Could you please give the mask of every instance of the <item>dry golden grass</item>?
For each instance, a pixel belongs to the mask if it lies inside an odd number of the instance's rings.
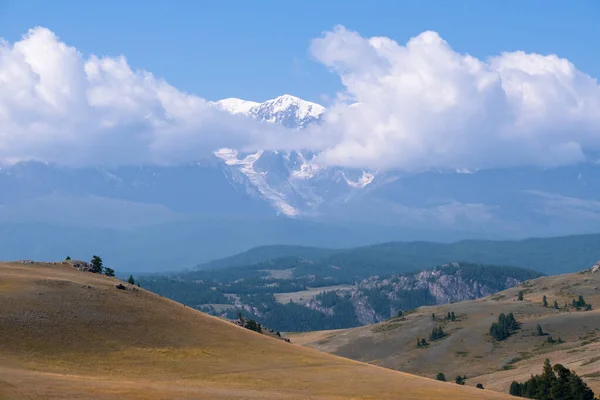
[[[447,378],[453,380],[456,375],[468,375],[467,386],[482,383],[484,387],[506,393],[513,380],[525,381],[532,374],[540,374],[545,357],[549,358],[553,364],[560,363],[580,374],[596,393],[600,392],[600,272],[594,273],[580,273],[540,278],[483,299],[439,306],[423,307],[403,318],[396,318],[374,325],[342,330],[288,334],[294,343],[353,359],[410,373],[433,378],[439,372],[444,372]],[[503,342],[493,342],[488,334],[491,323],[497,320],[499,314],[513,312],[517,320],[522,323],[522,329]],[[592,312],[555,310],[551,307],[556,299],[561,307],[569,303],[580,294],[593,306]],[[416,348],[416,337],[428,338],[432,328],[441,325],[449,337],[433,342],[426,348]],[[556,340],[560,337],[564,340],[563,344],[546,343],[547,337],[534,335],[538,324]],[[452,310],[459,317],[456,322],[446,322],[443,317]],[[524,301],[517,301],[518,291],[525,291]],[[542,307],[542,299],[546,294],[550,307]],[[432,313],[439,317],[436,321],[432,321]]]
[[[116,290],[114,279],[74,270],[69,264],[45,264],[25,265],[13,263],[0,263],[0,400],[41,399],[337,399],[502,399],[508,397],[497,393],[442,383],[349,360],[270,338],[247,330],[225,321],[201,313],[143,290],[128,286],[128,290]]]

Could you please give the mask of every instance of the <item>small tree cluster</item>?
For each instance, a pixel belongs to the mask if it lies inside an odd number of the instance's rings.
[[[498,318],[498,322],[493,323],[490,328],[490,335],[496,340],[503,340],[507,338],[514,330],[518,329],[519,325],[516,321],[514,317],[513,313],[509,313],[507,317],[504,313],[501,313]]]
[[[446,335],[441,326],[440,327],[434,328],[433,329],[430,335],[430,340],[433,341],[438,340],[446,336]]]
[[[456,319],[455,313],[453,312],[448,312],[446,318],[448,320],[455,321]]]
[[[439,372],[436,376],[436,380],[445,382],[446,380],[445,374],[441,372]]]
[[[479,382],[476,386],[476,388],[480,389],[484,389],[483,385],[480,383]]]
[[[417,338],[417,347],[425,347],[429,345],[425,338],[419,339],[421,338]]]
[[[465,376],[458,375],[455,379],[455,383],[461,385],[465,385],[465,384],[467,377]]]
[[[537,375],[533,376],[528,380],[522,383],[515,381],[510,385],[509,393],[514,396],[543,400],[550,399],[562,399],[595,400],[594,393],[581,378],[571,371],[560,364],[552,366],[547,358],[544,364],[542,375]]]
[[[524,299],[524,293],[523,291],[519,291],[517,300],[519,301],[523,301]]]
[[[578,299],[577,300],[573,299],[572,304],[572,306],[578,310],[585,309],[583,310],[589,311],[592,309],[591,304],[586,303],[582,295],[579,295]]]
[[[254,320],[248,319],[250,320],[245,320],[245,324],[244,327],[250,330],[260,333],[262,333],[262,328],[261,324]]]

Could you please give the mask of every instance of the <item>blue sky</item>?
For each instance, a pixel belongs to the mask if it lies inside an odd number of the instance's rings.
[[[387,36],[401,43],[425,30],[436,30],[456,51],[469,53],[480,58],[506,51],[522,50],[530,52],[555,53],[570,60],[582,71],[600,78],[600,55],[595,49],[600,34],[600,2],[595,0],[563,1],[541,0],[513,1],[377,1],[363,2],[341,1],[309,1],[295,2],[273,1],[159,1],[120,0],[88,1],[0,0],[0,36],[12,42],[34,26],[40,25],[51,29],[63,40],[86,54],[109,55],[125,54],[131,66],[148,70],[182,90],[213,100],[228,97],[238,97],[261,101],[287,92],[309,100],[322,102],[322,95],[332,95],[341,88],[338,76],[329,72],[326,67],[312,60],[308,51],[310,41],[340,23],[364,36]]]

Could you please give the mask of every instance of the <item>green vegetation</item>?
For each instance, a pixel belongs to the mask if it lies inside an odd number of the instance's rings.
[[[548,307],[547,297],[544,294],[543,299],[543,307]]]
[[[581,378],[571,371],[560,364],[552,366],[547,358],[544,365],[542,374],[533,376],[522,384],[514,380],[511,384],[509,393],[514,396],[522,397],[541,400],[571,400],[594,400],[594,393]]]
[[[557,310],[561,309],[560,308],[557,301],[555,299],[554,303],[553,308]]]
[[[455,383],[461,385],[465,385],[465,384],[467,377],[465,376],[458,375],[455,379]]]
[[[441,326],[440,327],[434,328],[433,329],[430,335],[430,341],[433,341],[441,339],[446,336],[446,335]]]
[[[104,267],[104,273],[106,276],[113,277],[115,276],[115,270],[109,267]]]
[[[66,261],[70,261],[71,259],[70,255],[69,257],[68,255],[65,259]]]
[[[441,372],[439,372],[436,376],[436,380],[445,382],[446,380],[445,374]]]
[[[476,386],[476,388],[480,389],[484,389],[483,385],[480,383],[479,382]]]
[[[586,302],[581,294],[576,301],[574,298],[571,305],[578,310],[584,309],[586,311],[590,311],[592,308],[591,304],[586,303]]]
[[[135,284],[135,280],[131,274],[130,273],[129,279],[128,277],[127,283],[134,285]]]
[[[524,293],[523,291],[519,291],[517,300],[519,301],[523,301],[524,299]]]
[[[91,263],[90,261],[92,268],[92,272],[97,273],[102,273],[103,271],[103,262],[101,258],[101,257],[94,255],[92,258]]]
[[[429,346],[429,344],[424,337],[421,339],[417,338],[417,347],[425,347]]]
[[[538,324],[536,328],[536,335],[539,336],[543,336],[546,334],[543,331],[542,327]]]
[[[145,288],[166,297],[202,311],[228,318],[235,318],[236,309],[240,304],[251,308],[255,312],[250,317],[264,325],[280,331],[301,331],[349,328],[361,325],[348,292],[325,289],[332,286],[352,285],[375,274],[368,268],[349,267],[343,264],[331,264],[327,261],[312,261],[293,256],[281,257],[215,270],[193,270],[167,276],[155,275],[142,278],[139,283]],[[424,305],[436,305],[437,301],[428,288],[399,289],[398,285],[405,279],[412,279],[413,273],[406,275],[380,275],[375,285],[353,286],[354,294],[365,298],[371,308],[383,319],[407,315],[408,311]],[[458,274],[464,279],[473,281],[494,291],[507,289],[507,282],[522,281],[540,276],[537,272],[520,268],[461,263],[441,266],[434,268],[446,274]],[[318,302],[318,307],[285,301],[284,305],[275,298],[281,293],[294,293],[308,290],[315,290],[313,305]],[[447,321],[455,321],[458,317],[452,312],[448,312]],[[303,248],[304,256],[310,256],[310,248]],[[286,270],[287,277],[283,278],[276,272]],[[248,258],[266,256],[263,251]],[[211,305],[231,305],[230,309]]]
[[[514,330],[518,329],[519,325],[515,319],[513,313],[511,313],[507,316],[503,313],[501,313],[498,318],[498,322],[493,323],[490,328],[490,334],[494,340],[500,341],[505,339],[509,337]]]

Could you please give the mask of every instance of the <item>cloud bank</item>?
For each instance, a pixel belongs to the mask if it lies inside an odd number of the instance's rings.
[[[229,114],[210,106],[206,100],[180,91],[145,71],[133,71],[123,56],[114,58],[92,56],[86,59],[74,48],[60,42],[54,33],[44,28],[36,28],[29,31],[22,40],[11,45],[0,41],[0,162],[5,164],[28,160],[46,161],[77,166],[89,164],[119,165],[126,164],[168,164],[195,161],[219,147],[243,147],[277,134],[282,129],[273,125],[262,124]]]
[[[342,96],[360,103],[352,108],[340,104],[329,116],[326,129],[337,134],[337,143],[323,151],[321,158],[325,163],[357,166],[415,168],[447,167],[452,168],[480,168],[528,164],[550,166],[572,163],[585,159],[584,151],[600,150],[600,87],[597,81],[577,70],[573,64],[554,55],[545,56],[520,52],[504,53],[485,61],[455,52],[436,32],[427,31],[412,39],[404,46],[384,37],[365,38],[340,26],[313,41],[311,49],[314,57],[339,75],[346,89]]]
[[[339,75],[345,89],[338,97],[339,101],[328,110],[322,124],[299,132],[220,111],[198,96],[184,93],[145,71],[132,71],[124,57],[86,57],[62,42],[47,28],[34,28],[16,43],[0,42],[0,164],[37,160],[73,165],[174,164],[192,162],[221,147],[245,149],[308,149],[319,153],[317,163],[371,169],[482,168],[522,165],[555,166],[583,161],[586,153],[600,150],[600,87],[595,79],[579,71],[567,59],[520,52],[506,53],[484,60],[455,52],[436,32],[424,32],[403,45],[384,37],[365,38],[339,25],[313,41],[310,49],[314,58]]]

